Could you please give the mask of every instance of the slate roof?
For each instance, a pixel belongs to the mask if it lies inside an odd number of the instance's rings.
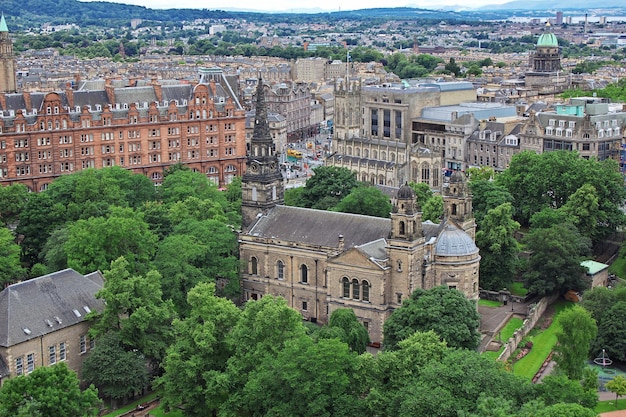
[[[452,224],[448,223],[445,226],[437,241],[435,252],[437,256],[462,256],[474,254],[479,251],[473,240],[469,235]]]
[[[102,311],[104,305],[103,301],[95,298],[95,293],[102,288],[104,280],[101,274],[97,272],[84,276],[70,268],[12,285],[0,292],[0,346],[9,347],[73,325],[83,321],[89,311]]]
[[[387,237],[391,228],[391,220],[369,216],[285,206],[275,206],[266,216],[262,216],[250,230],[248,235],[276,239],[288,242],[294,242],[329,247],[338,247],[338,236],[343,234],[345,249],[347,249]]]

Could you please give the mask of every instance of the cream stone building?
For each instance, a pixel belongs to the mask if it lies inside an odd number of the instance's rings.
[[[440,224],[422,221],[422,215],[413,190],[405,185],[399,188],[393,201],[391,218],[382,218],[285,206],[283,180],[278,167],[278,158],[265,117],[266,109],[258,100],[250,154],[242,181],[242,207],[243,229],[239,236],[240,258],[245,264],[242,271],[243,300],[257,300],[268,294],[284,297],[290,306],[300,312],[306,321],[326,323],[333,311],[339,308],[352,308],[369,333],[373,344],[382,344],[384,322],[415,289],[445,285],[463,292],[469,299],[478,300],[480,253],[474,242],[475,228],[470,195],[463,174],[456,172],[450,179],[448,187],[443,190],[445,217]],[[263,95],[261,87],[256,99]]]
[[[104,301],[95,298],[95,293],[102,288],[104,281],[100,271],[83,276],[70,268],[57,272],[11,285],[0,293],[0,386],[4,378],[29,374],[37,367],[54,365],[59,362],[66,362],[69,368],[80,374],[84,358],[94,346],[93,341],[88,338],[89,322],[84,319],[91,311],[100,312],[104,309]]]

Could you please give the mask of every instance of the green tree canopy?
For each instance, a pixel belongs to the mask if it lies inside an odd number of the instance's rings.
[[[119,334],[115,332],[109,332],[98,338],[95,347],[86,358],[82,367],[82,378],[97,387],[101,395],[108,399],[115,400],[124,400],[130,398],[147,387],[149,382],[147,366],[140,352],[125,349]]]
[[[22,184],[14,184],[7,186],[0,186],[0,220],[5,226],[16,221],[18,219],[19,215],[24,208],[28,200],[28,188]]]
[[[307,180],[306,184],[300,196],[301,200],[297,202],[297,206],[326,210],[334,207],[354,189],[358,184],[355,173],[347,168],[331,166],[321,166],[313,169],[315,174]]]
[[[97,390],[92,386],[83,391],[81,391],[76,373],[70,370],[63,361],[53,366],[44,366],[36,368],[33,372],[28,375],[7,379],[0,388],[0,417],[29,416],[40,416],[45,417],[50,416],[69,417],[98,416],[100,402]]]
[[[231,296],[239,293],[239,266],[237,240],[236,235],[231,228],[222,222],[212,219],[201,221],[188,219],[176,226],[171,234],[159,243],[156,257],[154,263],[162,275],[162,286],[165,299],[171,299],[174,303],[177,313],[181,316],[186,316],[188,308],[186,301],[186,293],[200,282],[220,282],[220,293]]]
[[[317,335],[317,339],[328,338],[337,338],[348,345],[352,351],[360,354],[365,352],[370,340],[367,330],[358,320],[353,310],[348,308],[340,308],[333,311],[331,314],[328,325],[323,327]]]
[[[138,351],[157,366],[164,358],[166,349],[173,340],[170,326],[175,316],[172,300],[163,301],[162,297],[161,284],[161,276],[158,272],[153,270],[143,275],[131,275],[131,267],[124,257],[120,257],[112,262],[110,269],[104,272],[104,287],[96,293],[96,297],[105,300],[105,307],[102,313],[93,316],[96,320],[90,331],[91,336],[102,337],[111,332],[115,333],[125,349]]]
[[[504,186],[497,184],[496,182],[482,179],[472,179],[469,184],[473,196],[472,205],[473,213],[479,229],[480,229],[483,218],[487,215],[488,211],[497,207],[505,203],[513,203],[513,197]]]
[[[507,287],[510,288],[517,268],[518,261],[519,245],[513,234],[521,227],[512,217],[514,209],[510,203],[505,203],[493,209],[490,209],[484,218],[480,229],[476,233],[476,243],[480,250],[481,259],[480,266],[480,283],[482,288],[490,290],[499,290]]]
[[[557,370],[564,373],[570,379],[578,381],[582,379],[584,371],[591,347],[597,333],[597,326],[589,311],[579,306],[574,306],[559,315],[558,320],[560,327],[556,334],[558,342],[555,348],[555,360],[557,364]]]
[[[581,291],[589,287],[585,277],[585,268],[581,266],[581,262],[590,254],[591,241],[580,235],[576,227],[568,223],[556,225],[546,229],[536,229],[527,234],[524,240],[527,249],[531,252],[528,271],[524,274],[525,286],[530,292],[541,295],[550,294],[557,292],[563,293],[569,290]]]
[[[616,228],[624,223],[624,213],[619,209],[626,197],[626,190],[623,185],[623,179],[616,161],[608,159],[602,161],[580,158],[577,152],[565,151],[548,152],[541,154],[526,151],[513,156],[509,168],[496,177],[496,182],[506,187],[514,198],[516,210],[516,218],[522,225],[528,225],[531,217],[534,213],[545,208],[559,209],[564,206],[575,192],[585,186],[575,200],[582,203],[582,208],[569,207],[568,212],[573,213],[574,208],[578,213],[583,208],[593,214],[597,220],[594,225],[593,238],[597,240],[613,232]],[[594,188],[598,203],[597,212],[591,193]]]
[[[360,186],[355,188],[332,209],[335,211],[366,215],[386,218],[390,218],[391,208],[391,203],[389,198],[378,189],[372,186]]]
[[[615,403],[615,407],[617,407],[618,397],[626,395],[626,379],[621,375],[617,375],[611,380],[605,384],[606,389],[616,394],[616,398]]]
[[[241,312],[231,301],[215,296],[215,283],[201,283],[189,291],[187,299],[190,306],[188,317],[174,322],[175,341],[169,348],[163,365],[164,375],[157,380],[157,385],[163,389],[162,403],[166,407],[171,408],[183,405],[187,417],[204,417],[209,412],[218,410],[231,393],[224,374],[228,359],[233,355],[234,345],[227,341],[229,334],[240,319]]]
[[[434,330],[450,347],[470,349],[475,349],[480,341],[480,335],[477,330],[479,325],[479,317],[474,302],[469,300],[460,291],[441,286],[428,290],[418,289],[414,291],[408,299],[404,300],[402,306],[394,311],[384,324],[384,332],[385,350],[395,350],[401,340],[405,339],[417,331],[423,331]]]
[[[4,289],[4,286],[18,281],[24,278],[26,274],[26,270],[21,266],[20,259],[20,247],[15,242],[15,238],[10,230],[5,227],[0,226],[0,284]]]
[[[69,227],[69,237],[64,247],[68,261],[68,266],[83,274],[99,270],[103,271],[109,268],[112,261],[123,255],[135,271],[142,272],[147,271],[156,249],[157,236],[150,231],[147,224],[143,219],[143,214],[130,208],[112,207],[110,214],[105,217],[93,217],[86,220],[78,220]]]

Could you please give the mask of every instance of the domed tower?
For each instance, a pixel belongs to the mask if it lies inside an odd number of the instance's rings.
[[[393,202],[391,217],[391,229],[387,245],[387,250],[390,267],[390,278],[387,282],[385,292],[390,295],[388,301],[396,307],[400,306],[403,299],[409,296],[417,288],[421,288],[421,269],[424,252],[424,244],[425,240],[422,228],[422,214],[418,208],[415,191],[406,184],[399,189]]]
[[[15,93],[17,90],[15,64],[15,58],[13,52],[13,46],[9,34],[8,27],[5,20],[4,14],[0,14],[0,93]]]
[[[440,285],[445,285],[463,292],[467,298],[477,300],[479,295],[478,291],[479,285],[479,264],[480,260],[479,249],[475,244],[474,239],[451,222],[447,222],[444,226],[437,239],[435,247],[434,266],[435,275],[430,278],[434,281],[426,283],[428,288]]]
[[[531,67],[534,72],[555,72],[561,70],[560,57],[560,51],[557,38],[551,31],[550,23],[548,22],[544,33],[539,36],[536,46],[535,52],[532,56]]]
[[[474,240],[476,226],[473,214],[472,205],[472,197],[464,174],[460,171],[454,171],[449,180],[448,186],[443,188],[444,212],[444,216],[445,220],[450,220],[455,223]]]
[[[557,38],[553,32],[548,21],[544,32],[539,37],[537,42],[535,51],[530,54],[529,59],[529,66],[532,69],[525,74],[525,83],[527,87],[542,89],[546,89],[554,92],[555,88],[561,88],[567,81],[567,77],[563,76],[559,77],[559,73],[561,70],[561,53]]]
[[[259,214],[264,214],[275,206],[284,204],[284,191],[283,178],[280,170],[278,158],[267,120],[267,107],[264,96],[263,82],[259,76],[256,95],[256,109],[253,134],[250,145],[246,170],[242,178],[242,224],[244,231],[253,225]]]

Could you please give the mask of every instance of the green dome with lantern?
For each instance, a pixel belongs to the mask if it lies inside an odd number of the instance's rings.
[[[550,23],[546,23],[546,32],[539,36],[536,46],[539,47],[558,47],[558,43],[557,38],[553,33],[549,31],[550,27]]]

